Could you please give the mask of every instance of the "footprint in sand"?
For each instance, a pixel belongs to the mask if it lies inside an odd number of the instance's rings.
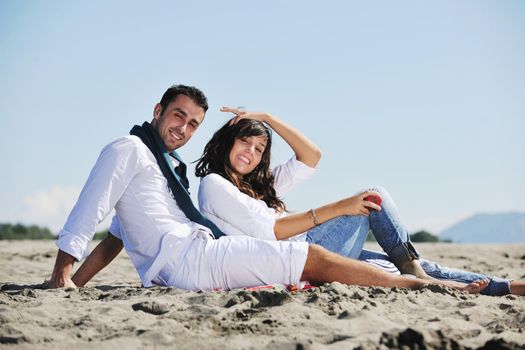
[[[169,312],[169,308],[167,305],[154,302],[147,301],[145,302],[137,303],[132,305],[133,310],[136,311],[142,311],[150,314],[157,315],[161,315],[166,313]]]

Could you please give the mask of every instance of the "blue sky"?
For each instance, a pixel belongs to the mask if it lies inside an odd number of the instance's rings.
[[[0,195],[0,222],[34,223],[60,229],[103,145],[128,132],[132,125],[151,119],[153,106],[171,83],[196,84],[208,95],[210,106],[204,125],[180,153],[188,161],[197,159],[207,139],[227,118],[217,111],[221,105],[245,106],[249,109],[270,111],[301,130],[324,151],[317,175],[285,198],[291,210],[305,210],[348,196],[371,184],[385,185],[395,199],[410,230],[426,229],[436,233],[459,220],[477,212],[525,211],[525,163],[525,1],[453,1],[269,1],[261,2],[231,1],[46,1],[4,0],[0,4],[0,142],[1,150]],[[285,143],[276,142],[273,162],[285,161],[291,154]],[[197,192],[198,180],[192,179],[193,194]]]

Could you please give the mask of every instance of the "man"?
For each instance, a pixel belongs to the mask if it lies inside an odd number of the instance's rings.
[[[208,107],[206,98],[202,92],[194,87],[175,85],[168,89],[154,108],[152,123],[132,128],[132,135],[120,138],[104,147],[79,197],[60,234],[57,244],[59,250],[49,287],[73,287],[84,284],[97,272],[113,259],[123,246],[130,257],[145,287],[153,285],[170,285],[189,290],[227,289],[275,283],[290,284],[306,280],[315,283],[338,281],[346,284],[371,285],[390,287],[421,288],[431,281],[389,274],[361,262],[341,257],[318,246],[300,242],[258,240],[247,236],[225,236],[197,212],[184,188],[186,180],[185,174],[177,174],[172,171],[172,164],[185,168],[175,152],[171,158],[166,156],[166,152],[172,152],[186,144],[203,121]],[[104,219],[114,207],[116,212],[109,235],[93,252],[72,279],[70,276],[74,262],[86,256],[89,243],[95,232],[96,225]],[[469,290],[478,290],[480,285],[471,285]]]

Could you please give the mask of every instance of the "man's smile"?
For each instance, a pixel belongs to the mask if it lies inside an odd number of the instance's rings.
[[[182,136],[178,134],[177,134],[175,130],[169,130],[170,135],[174,138],[179,141],[183,139],[183,136]]]

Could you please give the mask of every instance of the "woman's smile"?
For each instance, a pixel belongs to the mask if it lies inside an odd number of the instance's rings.
[[[257,167],[260,162],[266,146],[266,136],[251,136],[249,137],[235,139],[234,143],[230,152],[229,158],[231,166],[236,173],[242,176],[249,174]]]

